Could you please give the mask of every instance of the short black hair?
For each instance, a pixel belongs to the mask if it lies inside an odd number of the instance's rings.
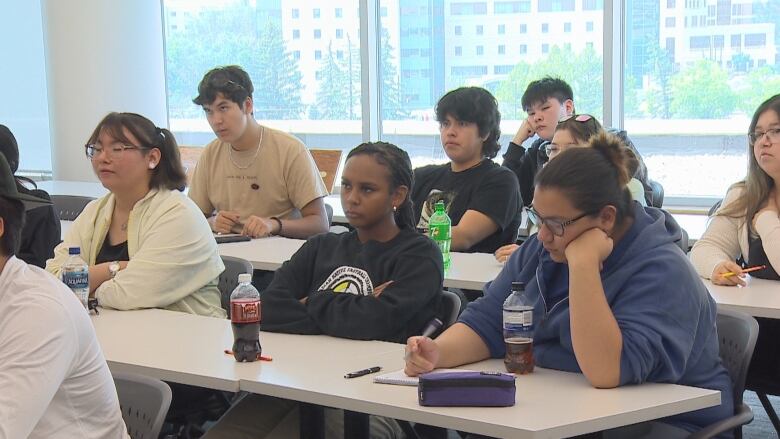
[[[221,93],[228,99],[236,103],[242,108],[246,99],[251,97],[254,90],[252,82],[247,72],[237,65],[229,65],[214,68],[205,74],[198,86],[198,96],[192,100],[195,105],[208,105],[214,102],[217,98],[217,94]]]
[[[0,237],[0,254],[4,257],[9,257],[14,256],[18,252],[21,241],[21,235],[24,224],[25,212],[23,203],[20,201],[0,196],[0,218],[2,218],[4,223],[4,231],[2,237]]]
[[[437,121],[443,123],[449,115],[460,121],[474,123],[478,126],[479,137],[487,137],[482,146],[482,157],[495,158],[500,148],[499,140],[500,134],[500,114],[497,101],[493,95],[486,89],[478,87],[461,87],[446,93],[437,103],[435,109]]]
[[[569,84],[557,77],[546,76],[540,79],[529,83],[521,99],[521,103],[523,110],[527,112],[533,105],[546,101],[550,98],[554,98],[562,104],[567,100],[573,100],[573,91]]]

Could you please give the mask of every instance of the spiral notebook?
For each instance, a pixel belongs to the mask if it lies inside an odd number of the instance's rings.
[[[377,376],[373,378],[373,383],[388,384],[410,386],[417,386],[419,379],[417,376],[413,377],[407,376],[403,369]],[[470,370],[458,369],[437,369],[429,373],[451,372],[456,371],[461,372],[468,371]]]

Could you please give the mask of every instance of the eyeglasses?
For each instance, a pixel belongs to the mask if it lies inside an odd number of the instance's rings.
[[[575,143],[572,143],[561,145],[554,143],[549,143],[545,145],[545,150],[548,158],[552,158],[564,150],[579,146]]]
[[[116,143],[111,146],[107,148],[96,144],[85,144],[85,153],[87,158],[92,159],[98,156],[101,152],[105,152],[109,157],[113,158],[117,157],[122,154],[125,150],[130,149],[138,149],[140,150],[149,148],[133,145],[127,145],[119,143]]]
[[[558,120],[558,124],[565,122],[571,119],[572,117],[576,121],[582,123],[584,123],[594,119],[592,115],[586,114],[572,114],[567,116],[566,116]]]
[[[780,128],[775,128],[767,130],[766,132],[755,131],[747,134],[751,144],[753,144],[763,138],[765,134],[770,143],[776,143],[780,142]]]
[[[553,235],[560,237],[564,235],[565,227],[589,215],[591,215],[596,212],[586,212],[570,220],[562,221],[552,219],[542,218],[533,208],[529,207],[526,210],[528,217],[533,223],[539,227],[543,225],[547,227]]]

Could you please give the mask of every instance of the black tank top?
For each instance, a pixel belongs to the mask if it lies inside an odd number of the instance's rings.
[[[780,280],[780,277],[777,272],[768,259],[763,247],[761,237],[753,234],[749,233],[749,252],[747,260],[747,266],[767,265],[765,269],[755,271],[749,274],[754,277],[771,280]]]
[[[95,262],[97,264],[115,261],[129,261],[129,257],[127,241],[125,241],[116,245],[110,245],[108,238],[107,236],[100,249]]]

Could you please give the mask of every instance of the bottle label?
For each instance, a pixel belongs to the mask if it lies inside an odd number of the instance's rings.
[[[451,240],[451,227],[447,224],[429,224],[429,232],[430,236],[433,240],[438,242]]]
[[[62,282],[72,290],[89,289],[88,276],[88,271],[84,270],[77,270],[72,271],[64,270],[62,274]]]
[[[533,319],[533,308],[517,311],[513,310],[505,313],[504,322],[504,330],[514,332],[530,332],[534,330]]]
[[[231,323],[256,323],[260,322],[261,316],[261,304],[259,300],[231,300],[230,304],[231,308]]]

